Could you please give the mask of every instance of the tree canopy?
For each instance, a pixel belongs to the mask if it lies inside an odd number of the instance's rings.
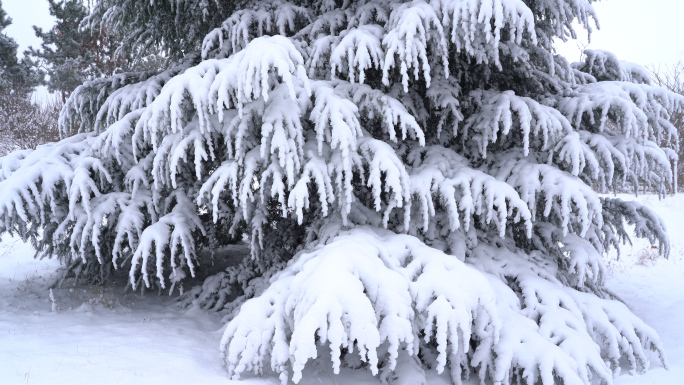
[[[39,106],[32,97],[33,92],[40,83],[42,77],[31,58],[26,55],[20,59],[18,55],[18,44],[13,38],[7,35],[4,31],[12,22],[2,7],[2,3],[0,1],[0,154],[4,155],[13,150],[24,148],[34,148],[38,144],[58,139],[57,123],[60,106],[54,103],[46,103]]]
[[[18,45],[15,40],[4,32],[5,28],[12,24],[12,20],[2,7],[2,3],[0,0],[0,93],[5,94],[11,94],[15,97],[24,97],[29,93],[33,91],[39,80],[32,62],[27,58],[18,58]]]
[[[90,80],[109,77],[115,73],[130,71],[134,66],[134,61],[131,57],[115,52],[120,45],[119,40],[116,35],[108,32],[107,28],[86,28],[84,21],[90,15],[90,11],[81,0],[48,0],[50,13],[55,19],[55,25],[50,29],[46,31],[34,25],[35,35],[42,40],[40,48],[30,47],[27,53],[33,57],[41,69],[41,76],[50,92],[58,92],[64,101],[76,87]],[[151,67],[155,69],[159,68],[159,62],[153,62]]]
[[[684,98],[652,85],[648,71],[604,51],[586,51],[586,61],[572,64],[554,51],[554,40],[575,37],[574,22],[590,31],[597,18],[589,0],[450,0],[240,1],[234,2],[101,0],[86,22],[124,37],[121,49],[140,53],[152,47],[165,51],[173,62],[161,71],[128,72],[86,82],[70,94],[59,121],[63,134],[77,128],[80,133],[33,151],[16,152],[0,159],[0,230],[18,233],[34,243],[40,255],[59,258],[64,266],[62,280],[104,282],[115,269],[127,269],[131,288],[181,289],[183,304],[223,312],[229,321],[219,347],[229,375],[276,373],[283,383],[302,379],[307,362],[318,359],[337,373],[342,366],[365,368],[385,382],[425,383],[425,369],[447,370],[455,385],[472,373],[493,383],[589,384],[593,377],[610,384],[624,361],[633,373],[650,367],[649,349],[668,365],[657,334],[608,291],[602,254],[627,239],[630,226],[668,255],[669,244],[664,223],[645,206],[599,195],[629,186],[637,191],[646,187],[662,195],[673,182],[670,160],[676,159],[678,136],[669,118],[682,109]],[[248,234],[252,256],[188,291],[182,284],[205,266],[199,251],[218,248],[241,230]]]

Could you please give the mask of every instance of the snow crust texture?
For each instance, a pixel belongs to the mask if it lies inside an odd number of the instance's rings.
[[[649,189],[662,197],[673,183],[670,162],[676,161],[677,133],[669,118],[684,106],[684,98],[650,85],[644,69],[619,61],[609,52],[590,51],[585,62],[571,64],[553,53],[552,39],[574,37],[573,20],[588,28],[596,17],[589,1],[449,0],[373,0],[334,2],[248,1],[207,35],[200,49],[158,73],[123,74],[81,85],[67,101],[60,121],[62,133],[80,132],[59,142],[0,157],[0,231],[17,233],[33,243],[40,256],[56,257],[63,265],[61,282],[105,282],[114,269],[127,269],[131,289],[180,290],[184,304],[223,312],[229,322],[220,346],[229,376],[277,372],[282,383],[299,382],[306,364],[329,354],[331,368],[364,367],[387,383],[425,383],[425,368],[447,369],[455,385],[472,375],[495,384],[588,384],[595,379],[610,384],[624,361],[633,373],[647,370],[654,353],[667,366],[659,336],[605,288],[606,267],[601,256],[628,239],[627,224],[667,255],[670,247],[664,223],[644,205],[615,198],[600,198],[596,192]],[[252,247],[249,258],[186,292],[182,284],[203,267],[197,253],[226,243],[244,233]]]

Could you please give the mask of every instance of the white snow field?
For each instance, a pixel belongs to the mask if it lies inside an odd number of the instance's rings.
[[[52,280],[58,263],[51,260],[33,260],[31,246],[5,235],[0,242],[0,384],[67,384],[72,385],[145,384],[182,385],[199,384],[279,384],[277,376],[230,381],[219,360],[219,343],[225,326],[218,315],[198,309],[180,309],[172,297],[154,292],[124,294],[122,281],[103,287],[69,286],[53,290],[52,301],[46,284]],[[636,199],[651,206],[666,222],[673,246],[669,260],[665,260],[643,240],[636,240],[633,245],[623,246],[620,258],[614,252],[605,259],[611,275],[607,286],[621,297],[636,314],[657,330],[665,347],[670,366],[669,371],[655,364],[644,375],[631,376],[625,370],[615,378],[615,385],[684,385],[684,193],[661,200],[654,196],[634,197],[627,195],[619,196],[627,200]],[[340,375],[333,375],[331,368],[315,363],[309,363],[299,384],[356,384],[379,384],[380,380],[364,370],[341,369]],[[432,370],[428,375],[429,385],[450,384],[446,374],[439,376]],[[478,383],[477,376],[473,376],[471,383]]]

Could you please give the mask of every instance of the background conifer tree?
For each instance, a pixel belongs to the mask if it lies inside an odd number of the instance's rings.
[[[90,13],[82,0],[48,0],[50,14],[57,20],[51,30],[45,31],[41,28],[34,26],[35,34],[42,40],[40,50],[30,47],[28,52],[42,69],[42,75],[50,92],[56,92],[65,100],[76,87],[90,80],[109,77],[115,73],[136,70],[160,69],[164,63],[163,58],[153,52],[140,57],[116,51],[120,46],[119,39],[104,26],[88,28],[82,25]]]
[[[36,103],[32,98],[32,94],[42,78],[34,63],[27,55],[20,59],[17,52],[18,46],[15,40],[4,32],[5,28],[11,24],[11,19],[7,16],[0,1],[0,154],[5,154],[10,151],[27,148],[34,148],[39,144],[58,139],[57,122],[61,104],[50,101],[42,104]]]
[[[19,46],[14,39],[6,34],[4,31],[13,21],[7,14],[2,7],[2,2],[0,2],[0,92],[4,94],[9,94],[21,97],[26,97],[29,93],[33,91],[39,80],[32,62],[27,58],[19,59],[17,50]]]

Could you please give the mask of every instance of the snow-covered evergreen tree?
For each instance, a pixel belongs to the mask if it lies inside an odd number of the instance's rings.
[[[35,36],[42,40],[40,48],[29,47],[28,53],[34,58],[42,70],[41,77],[49,91],[59,93],[64,101],[75,88],[89,80],[108,77],[115,73],[125,72],[134,68],[157,69],[161,67],[161,61],[155,56],[147,56],[135,60],[129,55],[115,53],[120,44],[116,36],[108,32],[107,28],[85,28],[83,21],[88,17],[90,13],[83,0],[48,0],[50,14],[55,18],[55,25],[50,29],[46,31],[34,25]]]
[[[127,47],[156,46],[178,60],[162,72],[127,73],[85,83],[72,93],[61,114],[61,131],[81,130],[79,134],[33,151],[16,152],[0,159],[0,231],[17,232],[34,243],[41,255],[58,257],[65,265],[64,279],[106,280],[113,269],[127,269],[132,287],[154,287],[172,292],[200,268],[198,252],[241,230],[249,234],[252,256],[182,295],[186,303],[227,313],[229,321],[221,345],[222,359],[231,377],[276,372],[284,383],[300,380],[307,361],[326,358],[336,373],[341,366],[364,367],[387,383],[425,383],[425,369],[447,370],[456,385],[472,374],[496,384],[589,384],[594,378],[609,384],[624,363],[632,373],[646,370],[654,356],[667,365],[657,334],[606,289],[603,253],[628,238],[628,224],[667,254],[670,248],[663,222],[645,206],[597,195],[629,183],[637,190],[646,185],[662,194],[673,183],[670,162],[676,156],[677,134],[668,118],[683,107],[684,98],[651,85],[647,71],[619,61],[609,52],[589,51],[585,62],[572,64],[554,53],[553,40],[574,38],[573,21],[588,29],[596,17],[589,0],[356,0],[215,2],[203,0],[164,2],[101,0],[88,23],[128,34]]]
[[[61,105],[48,101],[39,106],[32,98],[32,93],[40,82],[41,76],[34,63],[25,55],[21,60],[18,56],[18,45],[14,38],[7,35],[3,30],[13,22],[2,7],[2,3],[0,0],[0,154],[4,155],[11,151],[26,148],[35,148],[36,145],[59,139],[57,124]]]

